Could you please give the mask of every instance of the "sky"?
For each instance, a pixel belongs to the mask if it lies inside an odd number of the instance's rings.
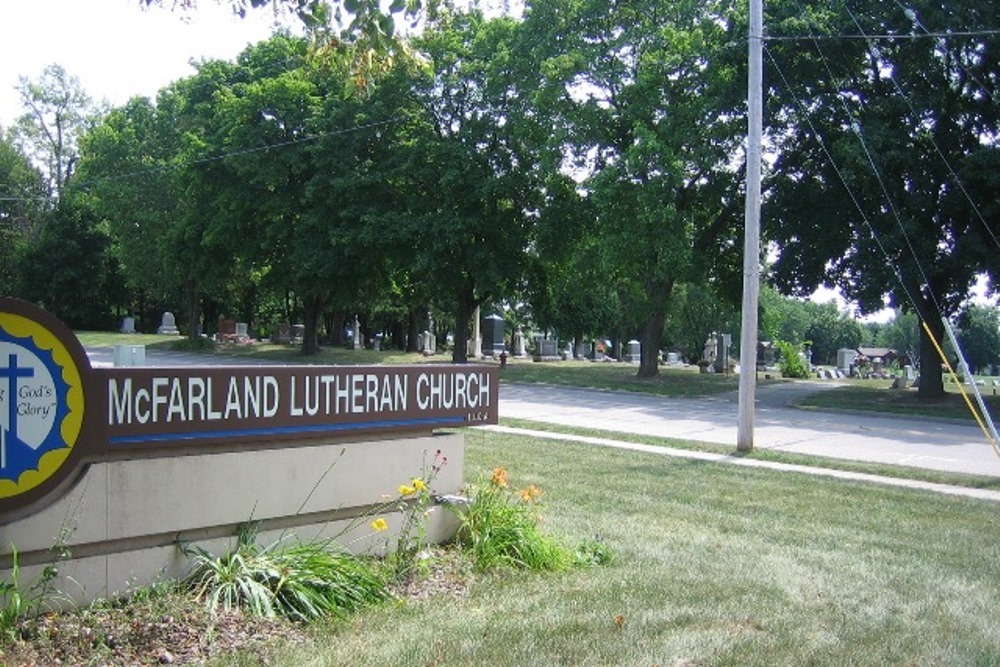
[[[163,0],[166,7],[143,9],[139,0],[3,0],[0,15],[4,35],[0,39],[0,127],[7,128],[23,112],[16,88],[20,76],[37,80],[46,66],[53,63],[61,65],[69,75],[77,77],[83,89],[96,102],[106,100],[113,105],[122,105],[135,94],[154,98],[158,90],[176,80],[194,73],[189,61],[210,58],[232,59],[248,45],[267,38],[274,27],[275,17],[271,9],[254,10],[244,19],[237,18],[228,7],[219,5],[217,0],[200,0],[198,10],[189,12],[169,9],[173,0]]]

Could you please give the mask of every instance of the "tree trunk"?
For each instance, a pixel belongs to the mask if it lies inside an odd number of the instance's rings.
[[[301,354],[304,356],[316,356],[319,352],[318,334],[319,326],[325,305],[325,300],[319,297],[309,297],[304,300],[304,328]]]
[[[475,310],[476,303],[473,289],[470,285],[464,289],[459,296],[456,314],[454,340],[454,348],[452,354],[452,362],[460,364],[468,363],[468,346],[470,321]]]
[[[192,341],[198,340],[198,326],[200,310],[200,290],[197,281],[193,280],[189,280],[186,285],[187,307],[187,338]]]
[[[637,377],[645,378],[654,377],[658,375],[659,348],[662,340],[668,302],[674,285],[674,280],[667,280],[657,283],[648,283],[646,289],[647,296],[652,309],[642,327],[640,366]]]
[[[936,399],[945,395],[942,374],[942,360],[934,344],[922,325],[920,331],[920,375],[918,393],[918,397],[922,399]],[[932,316],[925,320],[934,337],[943,348],[944,326],[939,316]]]
[[[418,338],[420,333],[419,324],[419,319],[422,313],[427,313],[427,308],[411,310],[408,315],[406,342],[405,350],[408,352],[420,352],[418,342]]]

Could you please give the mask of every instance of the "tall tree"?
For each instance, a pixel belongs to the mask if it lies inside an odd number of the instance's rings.
[[[180,144],[170,115],[147,99],[135,97],[123,106],[112,110],[81,139],[81,159],[77,174],[79,182],[93,197],[95,209],[106,222],[113,242],[112,249],[128,286],[138,304],[140,316],[145,315],[146,305],[165,303],[170,299],[174,285],[166,270],[167,233],[179,214],[182,200],[177,178],[177,161]],[[141,322],[148,331],[159,322]]]
[[[446,15],[416,43],[433,62],[434,71],[415,80],[414,93],[421,110],[408,119],[402,157],[394,184],[405,198],[405,208],[383,220],[385,237],[407,255],[407,272],[428,287],[436,302],[455,315],[453,362],[465,363],[470,320],[477,305],[498,301],[512,293],[526,271],[537,201],[534,118],[526,109],[514,40],[517,24],[509,18],[485,19],[480,12]]]
[[[12,143],[0,136],[0,294],[11,295],[15,294],[19,257],[26,244],[37,234],[49,203],[43,176],[31,163],[29,159]]]
[[[46,219],[38,235],[30,240],[19,267],[18,294],[23,298],[41,304],[72,327],[107,329],[113,324],[114,309],[122,295],[120,276],[116,264],[108,251],[110,240],[101,226],[88,195],[81,193],[69,193],[59,200],[56,207]]]
[[[919,0],[902,5],[867,1],[803,9],[799,3],[778,3],[770,24],[770,35],[853,35],[853,39],[775,41],[768,46],[774,75],[770,77],[774,143],[780,151],[770,182],[771,195],[765,208],[767,236],[781,247],[774,274],[783,288],[804,295],[820,284],[840,287],[844,294],[870,312],[881,308],[886,295],[893,306],[915,312],[939,342],[943,339],[943,320],[957,313],[979,274],[1000,277],[1000,206],[995,195],[1000,154],[995,138],[1000,116],[995,83],[1000,77],[1000,36],[976,30],[992,21],[992,4],[978,0],[941,3]],[[920,397],[935,397],[944,393],[939,364],[926,362],[921,369]],[[925,361],[937,358],[930,335],[923,329],[919,355]]]
[[[554,119],[553,140],[566,158],[561,167],[576,174],[598,217],[599,248],[616,271],[612,281],[638,322],[643,344],[639,375],[650,376],[658,373],[658,354],[672,293],[678,282],[706,280],[726,264],[713,261],[727,255],[739,258],[730,238],[741,219],[738,170],[732,161],[740,152],[745,83],[736,47],[737,35],[745,33],[745,17],[734,2],[609,2],[593,0],[538,0],[526,11],[525,26],[541,77],[537,99],[540,113]]]
[[[25,113],[17,119],[12,130],[12,135],[23,151],[33,159],[45,172],[51,191],[55,194],[60,193],[72,174],[79,156],[77,141],[91,122],[94,111],[90,98],[81,87],[77,78],[69,75],[61,65],[51,64],[45,67],[37,81],[21,76],[17,88]]]

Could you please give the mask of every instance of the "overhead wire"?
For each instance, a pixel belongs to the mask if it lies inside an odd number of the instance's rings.
[[[851,122],[851,128],[862,148],[893,218],[901,231],[924,285],[928,286],[928,293],[936,309],[940,312],[941,308],[929,285],[929,281],[920,262],[919,257],[906,232],[893,197],[891,196],[866,140],[860,124],[842,96],[837,96],[844,113]],[[893,271],[911,305],[918,311],[917,301],[910,292],[900,270],[895,264],[870,219],[864,212],[852,191],[850,196],[861,213],[867,228],[888,262],[893,266]],[[837,80],[822,46],[817,42],[815,46],[828,76],[830,81]],[[834,166],[845,187],[850,193],[851,188],[839,168]],[[809,124],[818,140],[821,135],[816,131],[810,119]],[[834,165],[832,156],[826,149],[824,144],[824,152]],[[770,60],[778,67],[772,55]],[[787,80],[782,73],[782,78],[787,84]]]
[[[963,182],[934,138],[933,134],[929,134],[928,138],[936,153],[947,169],[949,174],[973,210],[977,218],[996,246],[1000,249],[1000,240],[987,223],[981,211],[965,187]],[[903,99],[915,119],[920,117],[912,102],[910,96],[905,93],[896,79],[894,72],[890,69],[888,73],[888,78],[892,83],[896,92]],[[845,4],[845,9],[851,17],[859,31],[863,33],[863,29],[856,15]],[[872,57],[878,58],[878,54],[871,53]]]
[[[876,244],[889,264],[906,296],[916,310],[916,301],[908,289],[899,269],[895,264],[842,172],[813,123],[807,108],[795,93],[779,64],[769,49],[765,49],[769,59],[809,126],[821,149],[840,179]],[[860,141],[874,173],[912,255],[915,264],[927,288],[927,292],[944,324],[950,329],[942,308],[931,288],[919,259],[907,234],[859,127],[842,97],[841,102],[852,123],[852,128]],[[977,392],[982,415],[976,412],[938,342],[925,321],[923,327],[949,371],[958,383],[959,391],[996,453],[1000,456],[995,427]],[[831,80],[835,80],[829,62],[818,43],[816,47]],[[952,334],[952,341],[958,354],[962,354]],[[852,19],[861,30],[860,23],[852,13]],[[953,169],[948,164],[949,172],[957,179]],[[907,100],[911,112],[916,113],[911,103]],[[989,423],[989,430],[983,423],[983,418]],[[897,83],[897,93],[903,94]]]

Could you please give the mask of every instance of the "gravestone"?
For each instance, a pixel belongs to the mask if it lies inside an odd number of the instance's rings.
[[[849,373],[857,357],[857,351],[852,349],[842,348],[837,351],[837,368],[846,373]]]
[[[533,359],[536,361],[551,361],[559,358],[558,343],[555,339],[547,339],[541,336],[534,337],[534,352]]]
[[[175,318],[172,312],[167,311],[163,314],[160,327],[158,327],[157,334],[178,335],[181,334],[176,326]]]
[[[517,357],[522,358],[526,356],[525,338],[523,331],[519,328],[513,335],[514,356]]]
[[[593,352],[594,346],[590,343],[582,343],[577,345],[575,349],[575,358],[579,359],[581,358],[585,359],[589,359],[593,357]]]
[[[630,363],[637,363],[641,362],[641,343],[636,340],[630,340],[627,344],[627,351],[625,355],[625,360]]]
[[[505,324],[504,319],[500,316],[496,314],[483,318],[481,325],[482,333],[482,351],[485,356],[497,356],[505,351],[505,344],[504,340],[505,332]]]
[[[666,360],[665,360],[668,365],[678,365],[680,362],[680,355],[676,352],[668,352],[666,356]]]
[[[302,324],[296,324],[291,326],[291,342],[296,343],[301,343],[304,337],[305,330],[305,326]]]
[[[480,359],[483,355],[483,350],[480,314],[480,307],[477,306],[473,315],[472,322],[472,334],[467,344],[467,355],[473,359]]]
[[[291,329],[290,325],[286,323],[281,323],[272,332],[271,339],[273,343],[282,345],[291,343]]]
[[[436,337],[431,331],[425,331],[422,335],[422,345],[421,350],[424,355],[432,355],[436,354]]]
[[[248,323],[235,323],[235,335],[239,337],[248,337]]]
[[[130,334],[135,333],[135,321],[134,317],[130,316],[126,316],[123,321],[120,331],[121,333]]]
[[[358,350],[363,349],[363,343],[359,319],[355,317],[352,327],[352,345],[353,349]]]

